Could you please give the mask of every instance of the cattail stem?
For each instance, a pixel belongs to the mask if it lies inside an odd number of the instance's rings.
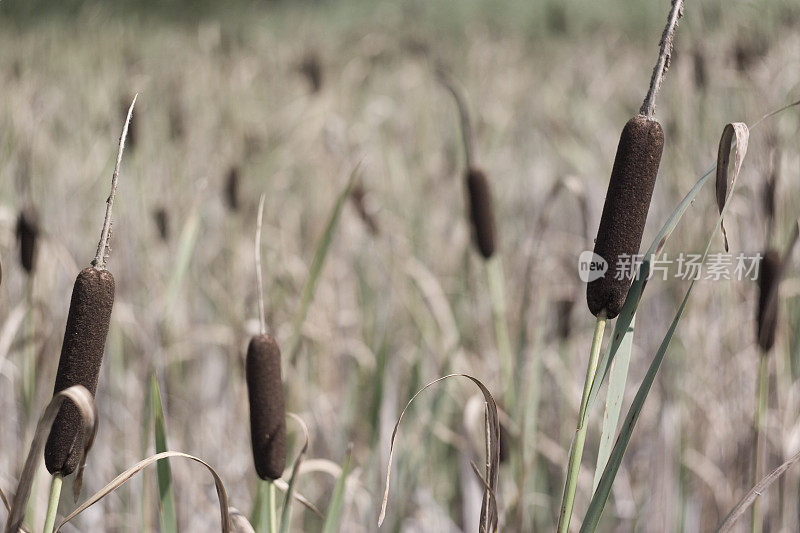
[[[753,469],[753,481],[755,485],[764,476],[765,458],[765,419],[769,386],[768,353],[762,352],[760,358],[757,398],[754,422],[754,427],[756,438],[756,444],[754,448]],[[763,516],[760,498],[758,498],[753,502],[751,516],[751,533],[761,533],[763,526]]]
[[[255,240],[255,259],[257,282],[258,296],[260,327],[260,334],[266,335],[266,326],[265,307],[263,295],[263,284],[261,262],[261,240],[263,216],[263,208],[266,195],[262,194],[259,201]]]
[[[674,36],[679,20],[683,14],[683,0],[672,0],[672,6],[660,42],[660,51],[657,62],[654,68],[648,92],[638,113],[652,120],[655,109],[655,101],[666,73],[670,66]]]
[[[510,408],[516,407],[516,385],[514,369],[515,368],[507,322],[505,282],[502,263],[500,257],[496,256],[486,261],[487,281],[491,303],[496,342],[500,364],[502,387],[504,394],[504,404]]]
[[[52,478],[49,500],[43,533],[52,533],[54,529],[56,516],[63,482],[63,476],[60,474],[54,474]]]
[[[269,525],[268,533],[278,533],[277,517],[276,490],[276,485],[272,482],[268,482],[268,506],[269,510],[268,515],[268,527]]]
[[[602,312],[597,318],[591,348],[590,355],[578,417],[578,423],[571,447],[566,480],[557,529],[558,533],[568,533],[569,525],[573,508],[577,483],[588,424],[582,424],[588,404],[588,397],[594,381],[597,368],[604,330],[607,320]]]
[[[134,97],[128,110],[127,115],[120,138],[119,143],[117,157],[112,177],[111,190],[106,202],[107,204],[105,216],[97,251],[94,259],[91,264],[95,267],[101,270],[105,269],[107,259],[109,250],[109,240],[111,232],[112,209],[117,187],[118,175],[122,157],[134,106],[138,96],[138,92]]]

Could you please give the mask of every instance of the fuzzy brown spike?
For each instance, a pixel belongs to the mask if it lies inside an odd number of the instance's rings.
[[[38,214],[34,208],[30,207],[20,211],[17,221],[16,228],[16,234],[20,247],[20,261],[23,268],[28,274],[32,273],[35,267],[35,262],[39,231]]]
[[[246,376],[250,409],[251,437],[254,461],[257,473],[260,478],[274,480],[280,478],[285,467],[286,457],[286,442],[285,412],[281,371],[281,357],[280,350],[274,338],[265,334],[253,336],[248,347],[246,362]]]
[[[240,176],[238,167],[235,166],[231,167],[227,176],[225,187],[225,196],[229,209],[233,211],[238,211],[240,204],[239,196],[240,184]]]
[[[492,205],[492,198],[490,185],[486,176],[483,171],[473,167],[468,169],[466,176],[466,182],[470,214],[476,245],[483,258],[488,259],[494,254],[496,245],[496,231]]]
[[[74,385],[82,385],[95,395],[114,299],[115,283],[110,271],[89,267],[80,272],[74,285],[54,389],[54,394]],[[77,438],[82,426],[79,411],[71,401],[64,401],[53,425],[45,447],[45,464],[51,474],[69,475],[77,468],[80,457],[80,442]]]
[[[766,353],[774,346],[778,314],[778,287],[781,275],[781,258],[777,250],[769,249],[764,254],[759,267],[759,296],[757,316],[757,345]]]
[[[608,262],[608,269],[602,277],[587,284],[587,301],[590,311],[596,316],[605,313],[606,318],[611,319],[618,315],[624,303],[631,281],[627,271],[618,273],[618,259],[633,256],[638,253],[642,238],[664,144],[663,130],[657,121],[640,115],[628,121],[622,132],[615,159],[595,244],[594,252]]]

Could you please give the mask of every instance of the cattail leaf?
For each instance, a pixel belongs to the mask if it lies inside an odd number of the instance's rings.
[[[93,442],[97,426],[97,418],[92,394],[83,385],[74,385],[55,394],[45,410],[37,425],[27,458],[18,482],[17,488],[5,527],[5,533],[17,533],[22,524],[26,507],[32,488],[36,472],[44,450],[44,446],[52,425],[64,400],[71,400],[80,413],[83,429],[80,434],[84,436],[84,441],[79,447],[82,451],[75,485],[80,485],[80,478],[86,455]]]
[[[498,515],[496,500],[492,497],[492,493],[496,494],[498,479],[500,426],[497,405],[492,395],[481,381],[467,374],[450,374],[432,381],[415,393],[403,409],[394,427],[391,439],[384,491],[378,522],[379,528],[384,521],[388,502],[392,464],[396,439],[400,424],[406,412],[415,399],[423,392],[432,386],[447,379],[455,377],[464,377],[475,383],[483,394],[487,409],[486,427],[487,433],[486,481],[480,521],[481,531],[485,533],[485,524],[490,524],[489,531],[496,531]]]
[[[350,471],[350,467],[352,456],[352,444],[348,448],[346,456],[342,466],[342,471],[336,484],[329,504],[325,520],[322,529],[322,533],[337,533],[340,529],[340,523],[344,505],[344,501],[346,489],[346,481]]]
[[[156,464],[159,493],[159,514],[162,533],[177,533],[177,520],[171,468],[168,460],[161,460]],[[157,454],[168,451],[165,420],[157,377],[154,372],[151,376],[151,401],[154,430],[155,450]]]
[[[323,513],[312,503],[304,496],[295,490],[293,494],[294,499],[320,518],[324,518]],[[273,481],[273,483],[277,489],[285,493],[288,492],[288,483],[282,479],[277,479]]]
[[[195,201],[187,218],[183,225],[179,236],[178,251],[174,263],[174,268],[170,277],[166,293],[165,316],[169,316],[189,266],[197,240],[199,229],[200,218],[199,209],[199,202]]]
[[[591,533],[595,531],[610,493],[611,488],[646,399],[659,369],[695,284],[696,280],[692,280],[666,334],[653,359],[632,403],[596,490],[593,496],[581,527],[581,533]],[[723,218],[729,206],[736,180],[730,181],[730,188],[720,209],[720,214],[708,240],[700,263],[705,261],[717,231],[721,229]],[[645,261],[640,268],[639,276],[642,272],[649,273],[649,264]],[[743,151],[741,158],[737,158],[735,174],[739,172],[744,155]],[[723,137],[727,134],[730,124],[725,127]],[[742,148],[746,150],[746,139]],[[626,300],[625,307],[629,306]],[[617,332],[615,327],[615,336]]]
[[[749,131],[746,124],[738,122],[726,124],[720,139],[716,169],[716,200],[721,213],[737,178],[739,174],[743,160],[747,151],[749,138]],[[734,135],[736,140],[733,172],[728,176],[729,159]],[[727,235],[723,223],[721,227],[726,253],[729,249]]]
[[[153,455],[135,464],[123,472],[77,507],[73,512],[63,519],[53,533],[57,533],[62,527],[84,511],[108,495],[115,491],[147,467],[160,460],[174,457],[183,458],[199,463],[205,467],[213,477],[219,502],[221,519],[221,532],[230,533],[230,517],[228,511],[228,498],[223,482],[214,468],[200,458],[182,452],[168,451]]]
[[[309,305],[313,299],[317,284],[341,214],[343,206],[349,195],[354,182],[358,174],[360,162],[353,169],[345,186],[338,196],[329,216],[325,229],[317,245],[309,272],[308,278],[302,290],[300,304],[292,326],[292,333],[287,352],[289,359],[293,361],[299,348],[302,327],[308,312]]]
[[[606,402],[601,435],[598,451],[598,455],[592,491],[596,490],[610,455],[616,434],[628,374],[629,364],[631,356],[635,322],[635,315],[625,334],[614,362],[611,366],[608,389],[606,395]]]
[[[794,464],[800,459],[800,453],[797,453],[757,483],[739,502],[728,514],[715,531],[718,533],[726,533],[731,531],[736,521],[744,515],[747,510],[759,496],[760,496]]]
[[[308,428],[304,421],[297,415],[293,413],[286,413],[299,424],[303,432],[304,438],[304,443],[298,455],[293,464],[291,477],[289,481],[281,516],[280,527],[280,533],[289,533],[291,517],[291,507],[295,490],[295,484],[298,476],[299,470],[307,452],[309,445],[309,433]]]

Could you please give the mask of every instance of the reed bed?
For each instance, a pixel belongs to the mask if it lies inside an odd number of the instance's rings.
[[[733,530],[745,530],[754,502],[766,530],[797,531],[800,387],[800,300],[796,251],[788,252],[800,206],[797,106],[755,123],[764,115],[797,100],[800,8],[786,0],[768,0],[755,6],[714,0],[686,6],[656,113],[633,118],[649,81],[670,1],[510,2],[501,9],[483,2],[281,3],[221,11],[199,7],[190,19],[89,3],[70,15],[0,2],[0,125],[0,410],[0,489],[12,505],[39,416],[73,371],[91,378],[80,382],[95,399],[98,427],[77,499],[62,497],[52,525],[89,531],[214,531],[228,527],[264,529],[255,517],[263,473],[273,485],[274,527],[287,531],[374,531],[385,490],[390,494],[381,530],[424,531],[509,531],[552,531],[557,523],[592,338],[592,316],[580,305],[577,257],[588,249],[607,255],[655,250],[654,261],[687,253],[735,259],[775,246],[783,255],[773,343],[760,342],[758,280],[676,278],[677,262],[645,283],[591,285],[590,308],[610,321],[596,351],[598,374],[586,392],[585,450],[575,480],[571,530],[712,531],[728,517]],[[285,422],[282,453],[255,454],[248,380],[248,342],[268,333],[271,391],[282,387],[284,406],[268,398],[256,411]],[[123,160],[107,270],[85,264],[92,255],[120,124],[120,103],[137,90],[136,143]],[[48,504],[49,472],[36,463],[23,520],[32,531],[42,530]],[[464,94],[474,144],[466,156],[459,110],[437,79],[436,69],[444,68]],[[252,231],[264,193],[260,266],[263,290],[256,290]],[[445,375],[462,373],[481,381],[478,390],[456,378],[429,389],[403,410],[416,392]],[[28,246],[20,220],[35,205],[36,244]],[[764,483],[757,484],[754,461],[758,428],[762,427]],[[726,186],[714,190],[714,160],[731,153],[721,172]],[[63,446],[54,462],[56,472],[81,448]],[[73,345],[69,331],[91,331],[91,338]],[[728,250],[716,230],[723,208]],[[309,430],[274,413],[294,412]],[[494,414],[481,386],[498,401]],[[403,412],[393,448],[392,430]]]

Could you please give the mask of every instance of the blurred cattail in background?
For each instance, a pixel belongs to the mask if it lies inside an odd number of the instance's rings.
[[[639,114],[628,121],[622,131],[615,159],[593,252],[607,261],[608,268],[604,276],[589,283],[587,287],[587,300],[590,311],[597,317],[603,312],[606,318],[613,319],[619,314],[632,281],[622,261],[633,258],[639,251],[664,144],[663,131],[658,121]]]
[[[496,228],[495,224],[490,183],[485,173],[474,165],[473,157],[474,149],[471,124],[465,100],[456,84],[442,68],[436,70],[437,78],[453,97],[459,113],[462,139],[466,162],[466,170],[464,175],[469,213],[476,247],[485,260],[493,257],[496,247]]]
[[[570,295],[558,299],[554,303],[556,318],[556,330],[557,338],[562,341],[566,341],[570,338],[572,330],[572,313],[576,300],[574,296]]]
[[[360,218],[367,227],[371,235],[376,236],[380,233],[378,222],[373,212],[368,207],[366,199],[366,191],[361,181],[353,184],[350,193],[350,198]]]
[[[298,68],[299,72],[306,78],[312,93],[317,93],[321,90],[323,82],[323,72],[322,61],[318,53],[314,51],[306,53]]]
[[[16,224],[16,237],[18,241],[20,249],[20,262],[23,268],[29,275],[34,272],[39,232],[38,214],[34,207],[26,207],[20,211]]]
[[[169,216],[168,211],[163,207],[153,210],[153,219],[157,229],[159,237],[163,241],[167,241],[169,238]]]
[[[112,275],[108,270],[89,267],[80,272],[74,285],[54,389],[54,394],[74,385],[83,385],[94,395],[96,391],[114,298],[115,283]],[[71,401],[64,401],[54,422],[45,447],[45,464],[51,474],[69,475],[75,470],[80,459],[80,441],[75,441],[82,427],[81,416],[76,406]]]
[[[768,249],[764,254],[759,267],[759,292],[757,316],[757,343],[762,352],[768,352],[773,347],[778,319],[778,289],[781,273],[781,258],[779,252],[774,249]]]
[[[280,478],[285,467],[286,457],[286,435],[284,397],[281,376],[281,357],[280,350],[274,338],[266,334],[259,334],[252,338],[248,347],[246,359],[246,377],[250,410],[251,437],[253,456],[257,474],[262,480],[273,480]]]
[[[232,166],[229,171],[225,183],[224,194],[228,208],[232,211],[238,211],[240,206],[240,176],[238,166]]]

